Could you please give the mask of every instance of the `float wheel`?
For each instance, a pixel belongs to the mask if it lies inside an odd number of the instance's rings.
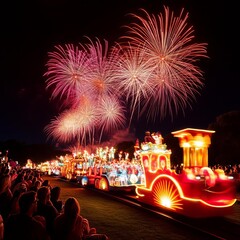
[[[99,189],[99,184],[100,180],[97,178],[96,180],[95,178],[94,187],[97,189]]]
[[[183,207],[183,203],[176,185],[175,184],[172,180],[166,177],[161,177],[163,178],[160,178],[155,182],[153,187],[152,190],[153,203],[155,206],[159,206],[167,208],[173,210],[182,209]]]
[[[101,179],[99,181],[99,189],[106,191],[109,191],[109,183],[107,178],[105,177],[101,177]]]

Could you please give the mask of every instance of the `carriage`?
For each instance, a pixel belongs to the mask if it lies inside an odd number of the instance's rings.
[[[158,207],[190,217],[198,218],[202,217],[223,216],[231,213],[232,207],[236,201],[236,188],[235,181],[232,176],[227,176],[222,169],[211,169],[208,165],[208,148],[211,142],[211,136],[215,131],[189,128],[173,132],[174,137],[178,137],[180,146],[183,150],[183,162],[181,166],[181,171],[179,172],[171,168],[171,150],[167,149],[167,145],[162,143],[162,138],[156,142],[143,142],[139,151],[140,157],[142,163],[145,180],[144,185],[136,186],[136,193],[140,202],[146,203],[153,206]]]

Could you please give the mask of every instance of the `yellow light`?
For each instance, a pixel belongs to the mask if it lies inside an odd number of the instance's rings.
[[[183,147],[185,148],[190,147],[190,144],[188,142],[184,142],[186,143],[183,143]]]
[[[134,184],[138,181],[138,177],[134,174],[131,174],[130,178],[130,182]]]
[[[161,199],[161,205],[168,208],[171,208],[171,201],[168,197],[164,197],[162,198]]]
[[[195,146],[198,147],[202,147],[203,145],[203,141],[195,141]]]
[[[106,189],[106,184],[104,183],[101,184],[101,189],[104,190]]]

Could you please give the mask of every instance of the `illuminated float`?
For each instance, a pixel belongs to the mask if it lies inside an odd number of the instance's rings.
[[[236,188],[234,179],[226,175],[222,169],[211,170],[208,166],[208,148],[211,142],[211,136],[215,131],[188,128],[171,133],[175,136],[179,138],[180,147],[183,148],[183,162],[180,174],[171,169],[171,162],[170,160],[171,152],[163,142],[160,133],[153,137],[155,141],[143,142],[138,152],[142,163],[145,180],[144,185],[136,186],[136,193],[140,202],[148,204],[155,207],[158,207],[190,217],[198,218],[202,217],[223,216],[231,213],[232,207],[236,201]]]
[[[107,162],[99,159],[99,161],[96,161],[94,166],[89,168],[89,174],[83,178],[85,184],[94,186],[94,188],[106,191],[117,190],[130,191],[135,190],[135,185],[142,185],[145,181],[143,173],[142,166],[138,160],[134,160],[130,161],[129,159],[115,159],[110,162]]]
[[[112,146],[111,148],[107,147],[103,148],[101,147],[96,149],[96,154],[89,154],[85,150],[83,154],[80,152],[77,154],[70,155],[65,157],[61,169],[61,177],[65,178],[69,180],[76,181],[82,186],[87,186],[106,191],[117,190],[130,191],[135,190],[135,186],[143,183],[144,180],[142,166],[139,160],[135,159],[131,160],[127,157],[130,154],[121,152],[119,154],[119,158],[117,159],[114,158],[115,149]]]
[[[68,158],[70,159],[66,159],[62,167],[61,168],[61,176],[69,180],[76,180],[76,181],[80,179],[87,174],[88,168],[88,163],[86,159],[82,158]]]
[[[60,175],[61,168],[60,166],[60,162],[57,160],[52,160],[48,161],[38,164],[36,168],[38,170],[43,174],[46,175]]]

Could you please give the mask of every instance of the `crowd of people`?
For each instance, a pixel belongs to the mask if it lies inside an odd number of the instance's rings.
[[[60,200],[61,188],[58,186],[52,187],[48,180],[44,180],[39,172],[29,169],[9,169],[7,164],[0,164],[0,240],[14,240],[18,239],[33,240],[91,240],[95,239],[102,240],[108,240],[109,238],[106,234],[98,233],[96,229],[91,227],[89,221],[80,214],[80,205],[77,199],[73,197],[70,197],[64,202]]]

